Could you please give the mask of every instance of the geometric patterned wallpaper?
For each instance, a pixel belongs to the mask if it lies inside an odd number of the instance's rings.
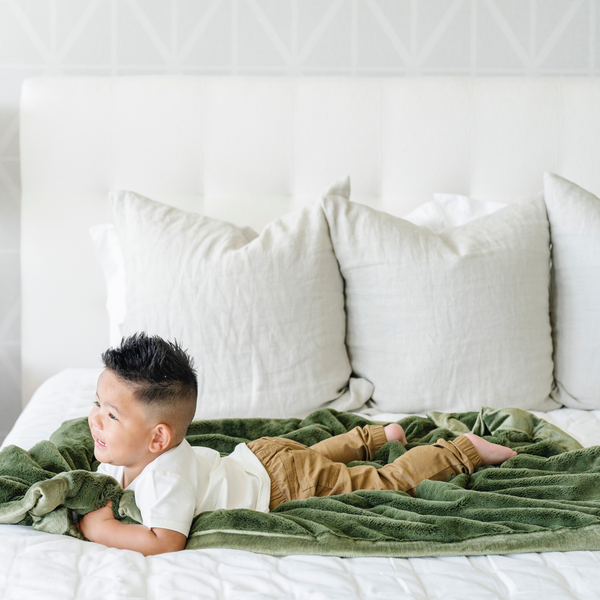
[[[20,321],[19,236],[20,204],[18,106],[21,81],[33,75],[102,75],[169,74],[373,76],[486,75],[600,75],[600,0],[0,0],[0,442],[20,412]]]

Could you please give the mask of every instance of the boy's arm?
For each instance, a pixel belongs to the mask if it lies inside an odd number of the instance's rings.
[[[158,528],[149,529],[143,525],[135,525],[125,524],[115,519],[112,510],[112,502],[108,502],[107,506],[89,513],[82,517],[79,523],[79,529],[88,540],[116,548],[138,551],[146,556],[162,553],[176,551],[184,549],[186,542],[186,536],[179,532],[170,529]]]

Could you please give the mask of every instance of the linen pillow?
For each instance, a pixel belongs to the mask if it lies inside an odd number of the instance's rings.
[[[102,269],[107,289],[107,299],[106,306],[109,318],[109,342],[112,347],[118,346],[122,337],[121,327],[125,319],[126,307],[126,281],[124,261],[116,229],[112,223],[94,225],[89,231],[94,245],[96,257]]]
[[[94,245],[95,253],[104,275],[107,288],[107,301],[106,306],[109,319],[109,338],[111,347],[119,345],[122,337],[121,328],[125,319],[126,305],[125,292],[126,286],[125,271],[119,239],[113,223],[94,225],[89,231]],[[494,202],[476,200],[465,196],[453,194],[434,194],[434,200],[421,205],[403,218],[413,223],[438,233],[451,226],[457,226],[493,212],[507,205]],[[239,228],[250,242],[260,235],[249,227]]]
[[[114,347],[120,344],[122,337],[122,326],[125,318],[126,308],[126,280],[125,269],[122,251],[117,232],[113,223],[106,223],[92,226],[89,230],[94,246],[96,257],[102,269],[107,289],[107,301],[106,305],[109,321],[109,344]],[[248,241],[255,239],[259,234],[249,227],[243,227],[239,230],[244,234]]]
[[[497,202],[478,200],[463,195],[435,193],[434,200],[421,205],[403,218],[411,223],[427,228],[436,233],[440,233],[449,227],[459,226],[492,213],[507,205]]]
[[[552,271],[551,310],[554,344],[555,377],[557,385],[555,399],[568,407],[583,409],[600,409],[600,199],[569,181],[555,174],[544,173],[544,192],[550,226],[552,246]]]
[[[410,412],[479,410],[482,405],[496,408],[508,406],[545,411],[559,406],[549,396],[553,382],[552,345],[549,317],[549,231],[542,197],[515,204],[465,225],[436,234],[406,221],[349,201],[349,181],[339,183],[336,197],[332,194],[321,201],[345,285],[347,320],[347,345],[353,372],[374,384],[373,403],[384,412]]]
[[[177,340],[194,356],[199,378],[198,419],[230,417],[302,417],[324,405],[345,410],[358,409],[369,397],[373,387],[367,382],[349,381],[351,371],[344,342],[345,328],[343,284],[329,238],[327,223],[318,204],[291,213],[269,224],[257,239],[249,241],[243,231],[233,225],[164,205],[130,192],[118,192],[111,195],[115,223],[123,252],[126,275],[126,314],[122,329],[124,336],[141,330]]]

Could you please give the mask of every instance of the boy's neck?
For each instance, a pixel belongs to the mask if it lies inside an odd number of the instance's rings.
[[[122,486],[124,490],[138,477],[149,464],[155,460],[161,455],[176,447],[181,442],[179,442],[153,455],[151,459],[144,464],[131,467],[124,466],[123,471],[123,475]]]
[[[127,489],[127,488],[141,473],[144,470],[145,466],[141,468],[132,468],[124,467],[123,472],[122,481],[122,485],[123,489]]]

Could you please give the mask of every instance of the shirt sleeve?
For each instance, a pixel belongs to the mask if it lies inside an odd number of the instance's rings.
[[[164,528],[180,532],[187,537],[189,533],[194,515],[196,500],[194,490],[180,475],[165,471],[150,471],[141,475],[135,486],[135,499],[142,516],[142,524],[149,528]]]

